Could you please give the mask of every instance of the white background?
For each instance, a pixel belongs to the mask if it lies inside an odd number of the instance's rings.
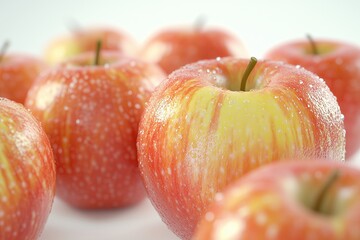
[[[41,56],[46,45],[53,38],[68,31],[68,25],[75,22],[81,26],[102,25],[109,25],[126,31],[141,43],[161,28],[174,25],[192,24],[198,16],[206,17],[208,25],[224,27],[238,36],[243,42],[251,55],[261,58],[265,52],[274,46],[288,40],[302,38],[309,32],[314,37],[331,38],[349,42],[360,45],[360,0],[336,0],[321,1],[311,0],[293,1],[285,0],[261,1],[257,0],[207,1],[184,0],[175,2],[164,0],[100,0],[89,1],[63,0],[54,1],[48,0],[0,0],[0,43],[7,39],[11,41],[11,52],[25,52],[36,55]],[[42,240],[111,240],[128,239],[135,240],[150,239],[165,240],[178,239],[165,227],[147,199],[133,208],[107,211],[80,211],[69,207],[57,199],[41,239]]]

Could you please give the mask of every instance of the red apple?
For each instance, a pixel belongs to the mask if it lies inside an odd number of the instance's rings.
[[[22,54],[9,53],[5,52],[0,53],[0,97],[4,97],[22,104],[24,103],[27,93],[32,84],[39,74],[47,68],[46,64],[41,60],[33,56]]]
[[[218,57],[232,56],[241,57],[247,57],[247,54],[241,41],[235,36],[229,32],[219,28],[206,28],[194,25],[196,26],[182,28],[178,27],[174,27],[161,30],[149,39],[145,44],[139,54],[146,60],[154,62],[160,65],[167,74],[168,74],[184,65],[205,59],[212,59]]]
[[[271,164],[253,172],[228,186],[224,192],[216,194],[215,201],[205,214],[195,234],[193,240],[211,240],[230,239],[234,240],[263,239],[281,240],[285,239],[298,240],[310,239],[325,240],[336,240],[340,239],[353,240],[360,239],[360,232],[358,226],[360,222],[360,171],[348,165],[326,161],[315,161],[301,162],[295,161],[285,163]]]
[[[137,160],[136,149],[136,141],[138,130],[138,125],[145,102],[156,85],[164,78],[164,74],[158,66],[133,59],[127,58],[117,53],[104,51],[101,55],[98,65],[93,64],[94,58],[92,53],[85,53],[62,64],[40,77],[37,82],[31,89],[27,98],[26,105],[41,122],[50,139],[57,164],[57,193],[59,197],[71,205],[81,208],[101,208],[124,207],[138,202],[146,196],[140,177]]]
[[[280,60],[295,65],[299,65],[316,74],[323,78],[333,93],[337,98],[340,108],[345,117],[344,121],[346,132],[346,159],[350,158],[360,149],[360,107],[360,47],[342,42],[337,41],[320,39],[315,41],[315,48],[318,53],[314,53],[312,42],[303,40],[293,41],[282,44],[274,48],[266,54],[266,58],[274,60]]]
[[[51,41],[45,50],[45,59],[51,64],[56,64],[64,61],[69,58],[77,55],[84,52],[95,52],[96,41],[102,41],[102,50],[114,51],[118,51],[129,56],[133,56],[137,54],[138,48],[137,44],[133,38],[127,33],[114,28],[98,26],[98,27],[81,28],[75,29],[69,34],[62,36],[60,36]]]
[[[44,227],[51,209],[55,193],[55,163],[49,141],[39,122],[20,104],[14,102],[4,98],[0,98],[0,239],[13,240],[37,240]]]
[[[150,199],[164,221],[170,229],[183,239],[190,239],[198,221],[218,191],[222,190],[228,183],[248,172],[264,164],[289,158],[303,159],[317,157],[334,159],[339,161],[344,160],[345,148],[345,133],[340,110],[335,98],[325,83],[320,78],[308,71],[278,62],[266,61],[259,61],[248,77],[243,92],[239,87],[249,73],[247,69],[248,59],[224,58],[215,60],[208,60],[188,65],[172,73],[154,92],[148,103],[140,123],[138,141],[138,152],[140,171]]]

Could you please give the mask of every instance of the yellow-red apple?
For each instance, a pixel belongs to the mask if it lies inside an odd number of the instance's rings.
[[[138,142],[138,154],[140,171],[150,199],[164,221],[170,229],[183,239],[190,239],[198,221],[214,198],[215,194],[232,181],[261,165],[290,158],[304,159],[318,157],[343,161],[345,156],[345,133],[342,115],[335,98],[323,80],[307,70],[278,62],[266,61],[259,61],[251,72],[247,71],[249,59],[221,58],[190,64],[170,74],[153,93],[143,114],[139,129]]]

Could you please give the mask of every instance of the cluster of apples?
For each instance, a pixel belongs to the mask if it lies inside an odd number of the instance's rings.
[[[324,40],[300,41],[282,45],[265,55],[264,60],[249,58],[246,49],[237,37],[221,29],[209,29],[198,25],[191,28],[172,28],[161,31],[141,47],[127,34],[116,29],[102,28],[79,29],[51,43],[45,53],[45,61],[6,53],[6,43],[0,52],[0,96],[11,100],[0,99],[0,238],[10,240],[35,239],[40,235],[50,211],[56,188],[56,195],[70,205],[84,209],[99,209],[131,206],[148,196],[153,205],[169,228],[182,239],[329,239],[333,236],[342,239],[359,239],[360,233],[354,225],[360,222],[360,204],[356,201],[360,195],[360,172],[345,164],[343,160],[352,158],[360,146],[360,48],[348,44]]]

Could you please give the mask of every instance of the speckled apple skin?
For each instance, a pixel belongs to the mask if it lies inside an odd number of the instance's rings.
[[[229,185],[223,192],[216,195],[215,200],[204,215],[192,240],[223,240],[227,239],[240,240],[254,239],[271,240],[280,240],[284,239],[301,240],[321,239],[332,240],[342,239],[351,240],[360,239],[360,232],[357,227],[360,221],[360,204],[358,200],[360,195],[360,171],[348,165],[335,162],[319,160],[305,162],[295,161],[272,164],[252,172],[243,178]],[[322,200],[320,209],[316,212],[313,208],[321,188],[334,172],[338,171],[338,176],[328,189]]]
[[[150,99],[140,123],[138,145],[139,166],[150,199],[170,229],[183,239],[190,239],[198,221],[204,212],[209,203],[213,201],[215,194],[230,182],[255,168],[268,163],[294,157],[301,159],[317,157],[343,161],[345,156],[345,134],[343,118],[335,98],[324,81],[307,70],[278,62],[259,61],[248,79],[246,92],[240,91],[240,79],[244,72],[249,59],[219,58],[188,65],[172,73],[156,90]]]
[[[4,98],[0,98],[0,239],[13,240],[36,240],[40,235],[44,227],[52,207],[55,191],[55,163],[50,143],[46,135],[39,122],[22,105]]]
[[[52,145],[57,165],[57,195],[66,202],[76,207],[90,209],[125,207],[138,202],[146,196],[141,180],[138,167],[136,148],[136,142],[138,126],[145,102],[154,88],[164,77],[162,70],[155,65],[136,60],[126,58],[112,53],[101,52],[104,63],[98,66],[90,65],[94,54],[85,54],[55,68],[42,76],[32,88],[25,104],[42,123]]]
[[[360,53],[360,47],[349,43],[339,41],[322,39],[314,40],[320,54],[312,54],[311,47],[309,42],[305,40],[294,41],[282,44],[281,46],[275,47],[267,53],[265,57],[269,59],[281,61],[291,64],[301,66],[323,78],[330,89],[336,97],[341,110],[345,117],[344,121],[346,132],[346,159],[349,160],[360,150]]]

